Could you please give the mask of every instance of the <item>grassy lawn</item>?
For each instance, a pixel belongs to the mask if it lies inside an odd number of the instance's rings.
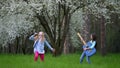
[[[84,58],[84,60],[82,64],[79,63],[80,54],[79,54],[75,53],[77,54],[62,55],[58,57],[52,57],[52,55],[50,54],[45,54],[45,61],[43,62],[40,61],[40,59],[39,57],[37,62],[34,62],[33,57],[33,55],[14,55],[8,54],[10,55],[6,54],[0,54],[0,68],[120,68],[120,61],[119,57],[120,59],[120,54],[108,54],[108,55],[104,57],[100,56],[102,55],[96,54],[95,55],[91,57],[91,62],[93,63],[89,64],[86,62],[86,58]]]

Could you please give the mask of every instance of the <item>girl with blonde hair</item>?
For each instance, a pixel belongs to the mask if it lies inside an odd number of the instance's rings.
[[[34,44],[33,47],[34,47],[34,61],[37,61],[39,55],[40,56],[41,61],[44,61],[44,54],[45,54],[45,50],[44,50],[44,47],[46,43],[46,45],[52,52],[55,52],[55,49],[54,49],[50,46],[50,44],[47,42],[47,40],[45,39],[45,37],[44,37],[44,32],[39,32],[39,33],[37,33],[29,37],[30,40],[34,40]],[[36,36],[38,36],[36,37]],[[37,35],[36,35],[37,34]],[[37,38],[37,39],[36,39]]]

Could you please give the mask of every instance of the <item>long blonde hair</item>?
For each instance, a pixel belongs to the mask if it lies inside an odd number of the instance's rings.
[[[44,42],[45,41],[44,32],[39,32],[39,38],[41,42]]]

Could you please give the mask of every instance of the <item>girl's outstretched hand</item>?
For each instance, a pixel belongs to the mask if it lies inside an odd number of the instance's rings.
[[[55,49],[53,48],[52,52],[55,53]]]

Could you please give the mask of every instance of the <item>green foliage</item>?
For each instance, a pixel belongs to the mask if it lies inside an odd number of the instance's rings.
[[[7,55],[8,54],[4,55],[6,54],[0,54],[0,67],[3,68],[9,68],[7,67],[12,68],[119,68],[120,59],[119,58],[120,54],[108,54],[107,56],[103,57],[102,58],[99,54],[95,54],[95,55],[91,57],[92,64],[88,64],[86,61],[86,58],[84,58],[84,60],[82,64],[79,63],[79,60],[80,54],[76,54],[62,55],[58,57],[53,57],[49,54],[46,54],[45,57],[45,61],[43,62],[40,61],[40,59],[39,57],[37,62],[34,62],[33,57],[34,59],[33,55],[9,55],[11,54]]]

